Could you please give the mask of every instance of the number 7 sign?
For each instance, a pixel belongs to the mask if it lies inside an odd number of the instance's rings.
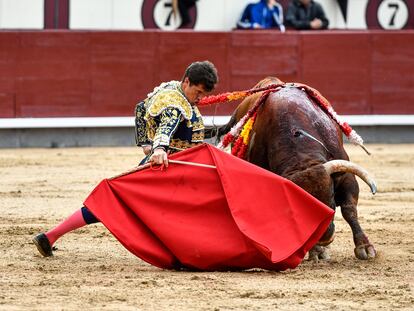
[[[414,28],[414,9],[412,5],[409,7],[405,0],[370,0],[367,6],[366,15],[367,28],[375,28],[395,30],[399,29],[410,28]]]

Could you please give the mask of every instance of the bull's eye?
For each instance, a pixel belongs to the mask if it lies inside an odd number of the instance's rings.
[[[299,137],[301,134],[301,132],[299,131],[295,131],[293,135],[295,137]]]

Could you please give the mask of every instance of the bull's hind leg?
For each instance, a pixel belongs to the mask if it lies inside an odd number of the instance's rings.
[[[376,252],[374,247],[370,242],[360,225],[358,219],[357,207],[359,194],[359,187],[354,175],[348,173],[337,179],[335,185],[335,201],[337,205],[341,207],[341,211],[344,218],[350,226],[353,234],[353,238],[355,245],[355,250],[354,248],[355,256],[359,259],[364,260],[376,257]]]

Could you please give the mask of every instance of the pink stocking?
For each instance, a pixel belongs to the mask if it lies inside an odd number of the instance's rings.
[[[63,235],[69,232],[82,227],[86,225],[86,223],[83,217],[81,208],[79,209],[66,219],[54,228],[45,233],[49,241],[51,246],[55,243],[55,241],[61,237]]]

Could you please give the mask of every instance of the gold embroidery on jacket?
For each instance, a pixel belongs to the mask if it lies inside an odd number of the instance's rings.
[[[157,126],[157,124],[153,118],[149,118],[147,121],[146,127],[147,131],[147,136],[150,141],[153,141],[156,132]]]
[[[197,106],[193,106],[193,107],[195,118],[191,118],[193,119],[187,121],[187,127],[192,128],[193,132],[194,131],[204,130],[204,125],[202,117]]]
[[[199,131],[197,132],[193,132],[191,140],[193,142],[202,142],[204,139],[204,131]]]
[[[145,102],[140,102],[136,105],[135,110],[135,135],[136,145],[139,146],[151,143],[148,140],[147,133],[145,116],[146,112],[145,107]]]
[[[203,142],[204,136],[204,125],[201,114],[196,106],[192,106],[185,97],[181,90],[179,82],[171,81],[171,82],[162,84],[151,93],[145,101],[146,114],[145,114],[147,137],[153,147],[162,146],[169,146],[171,152],[175,152],[189,148],[198,145]],[[179,124],[187,129],[183,136],[182,127],[180,134],[177,135],[175,132]],[[180,117],[178,120],[178,114]]]
[[[191,143],[187,141],[183,141],[179,139],[172,139],[170,142],[170,148],[180,150],[184,150],[201,144],[201,142],[197,142]]]
[[[181,121],[181,115],[182,115],[180,111],[174,108],[169,107],[163,111],[160,116],[160,122],[158,125],[158,129],[156,129],[155,136],[153,140],[153,149],[159,146],[163,146],[168,147],[170,140],[175,133]]]
[[[190,120],[192,116],[193,112],[193,108],[184,96],[177,90],[164,90],[155,95],[148,103],[147,112],[147,120],[149,116],[155,117],[161,114],[166,108],[170,108],[172,107],[178,109],[183,115],[186,120]]]

